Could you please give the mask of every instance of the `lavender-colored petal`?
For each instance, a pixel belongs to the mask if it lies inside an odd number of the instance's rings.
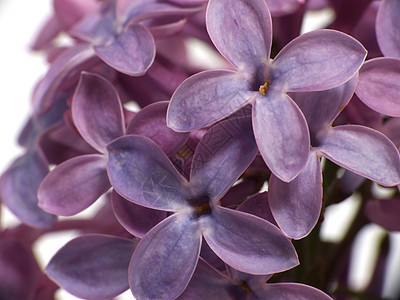
[[[320,151],[329,159],[335,163],[355,173],[372,180],[385,186],[394,186],[400,184],[400,158],[396,146],[384,135],[377,131],[364,126],[352,125],[344,125],[335,127],[328,131],[321,139]]]
[[[111,236],[96,234],[90,234],[76,238],[69,242],[56,253],[50,261],[45,270],[48,276],[68,292],[78,297],[88,299],[96,299],[113,298],[129,288],[128,279],[128,266],[133,252],[136,246],[137,242],[133,240]]]
[[[163,211],[151,209],[138,205],[127,200],[122,197],[113,190],[112,197],[112,207],[116,217],[122,226],[130,233],[138,237],[142,237],[155,226],[160,222],[167,217],[167,213]]]
[[[273,79],[273,84],[280,85],[282,89],[289,91],[304,91],[323,90],[335,87],[344,83],[354,76],[361,66],[366,56],[367,52],[363,46],[358,41],[346,34],[332,30],[318,30],[304,34],[293,40],[281,50],[272,63],[271,75]]]
[[[309,133],[306,121],[301,111],[290,97],[285,94],[272,91],[263,96],[260,94],[256,99],[253,106],[253,125],[255,137],[261,154],[264,160],[273,173],[283,181],[288,182],[294,179],[300,172],[306,163],[308,158],[308,154],[310,147],[310,140]]]
[[[200,191],[206,191],[207,195],[212,199],[219,199],[226,191],[239,177],[252,162],[258,151],[252,129],[251,118],[236,118],[220,122],[207,131],[199,143],[194,154],[190,177],[190,183]]]
[[[106,44],[93,46],[97,55],[106,63],[118,71],[131,76],[140,76],[144,74],[154,61],[155,55],[155,43],[151,34],[147,28],[138,24],[133,24],[124,30],[117,38]]]
[[[400,27],[398,22],[400,18],[400,5],[399,1],[395,0],[386,0],[382,1],[381,0],[376,19],[376,34],[378,43],[380,48],[382,52],[385,56],[391,56],[395,57],[400,58]]]
[[[396,146],[398,148],[400,148],[400,118],[392,118],[387,120],[386,121],[381,128],[381,132],[385,134]]]
[[[53,5],[55,14],[58,20],[62,25],[63,29],[68,29],[77,22],[81,19],[87,14],[94,10],[98,7],[98,3],[93,0],[79,1],[81,0],[53,0]]]
[[[29,151],[14,161],[1,177],[0,182],[0,187],[2,202],[23,222],[31,226],[42,228],[51,227],[56,221],[56,216],[43,211],[38,205],[37,191],[41,182],[48,172],[47,162],[41,151],[37,149]]]
[[[176,131],[188,131],[201,128],[209,125],[219,120],[236,111],[247,104],[250,97],[255,93],[251,91],[251,83],[244,75],[236,72],[224,70],[212,70],[202,72],[190,77],[180,85],[172,96],[170,104],[167,113],[167,125]]]
[[[272,16],[277,17],[286,15],[291,14],[297,11],[301,6],[305,4],[305,0],[266,0],[268,6],[272,15]]]
[[[259,0],[250,1],[242,0],[231,1],[227,0],[210,0],[207,8],[206,19],[207,30],[214,44],[221,54],[238,69],[247,71],[251,74],[261,66],[265,66],[268,63],[272,41],[272,25],[270,13],[265,1]]]
[[[308,300],[312,299],[319,300],[332,300],[332,298],[323,292],[313,287],[304,284],[294,283],[276,283],[272,284],[266,284],[262,291],[264,295],[268,295],[267,299],[276,300]],[[256,299],[262,299],[261,297]]]
[[[57,16],[51,16],[45,23],[41,28],[39,32],[35,38],[31,46],[32,51],[33,50],[40,50],[44,48],[60,33],[62,29],[61,25],[56,17]]]
[[[68,49],[57,57],[52,64],[45,76],[35,90],[33,97],[33,108],[35,113],[40,114],[46,112],[53,104],[59,91],[67,79],[70,80],[71,76],[75,78],[79,76],[80,71],[84,70],[98,62],[99,60],[96,56],[92,46],[85,44],[80,44]]]
[[[269,183],[269,202],[272,213],[279,226],[290,238],[297,239],[301,239],[309,234],[317,222],[321,211],[322,201],[322,174],[320,160],[315,151],[311,151],[309,157],[308,162],[303,170],[295,179],[288,183],[281,181],[272,174]]]
[[[108,146],[108,174],[112,185],[118,193],[128,200],[140,205],[161,210],[174,211],[187,206],[185,199],[190,197],[189,185],[184,177],[179,174],[168,158],[154,142],[146,137],[134,135],[130,135],[117,139]]]
[[[106,153],[106,144],[117,138],[125,133],[125,124],[122,107],[117,91],[109,81],[98,75],[84,72],[81,76],[79,83],[75,91],[72,102],[72,115],[75,125],[82,136],[89,144],[101,153]]]
[[[219,206],[214,208],[211,215],[204,215],[201,220],[202,224],[203,236],[212,250],[226,263],[236,269],[243,272],[258,275],[269,274],[286,270],[298,265],[297,255],[293,246],[287,238],[277,227],[266,221],[258,217],[245,213],[224,208]]]
[[[164,152],[169,156],[171,156],[177,152],[186,142],[188,138],[188,133],[178,133],[166,126],[166,114],[169,102],[167,101],[161,101],[149,105],[139,111],[129,124],[127,130],[127,134],[133,134],[142,135],[148,137],[157,143]]]
[[[129,280],[131,291],[136,299],[174,299],[183,292],[190,280],[194,272],[199,256],[201,244],[201,234],[198,223],[189,215],[176,213],[160,223],[144,236],[137,246],[132,258],[129,268]]]
[[[59,165],[54,169],[45,177],[40,186],[38,191],[39,205],[44,210],[58,215],[67,216],[73,215],[80,212],[88,207],[110,188],[110,184],[107,176],[106,169],[107,160],[103,155],[97,154],[89,154],[76,157],[66,161]]]
[[[396,117],[400,116],[400,59],[385,57],[383,58],[378,58],[372,59],[364,63],[364,64],[360,71],[358,84],[357,87],[356,92],[361,101],[372,109],[383,114]]]
[[[386,199],[372,200],[367,202],[365,209],[365,213],[367,217],[370,221],[375,223],[390,231],[400,231],[400,220],[399,216],[400,208],[400,201],[396,197],[392,199]]]
[[[249,213],[264,219],[273,224],[277,226],[276,222],[272,214],[269,203],[268,198],[268,193],[266,192],[261,192],[263,193],[258,193],[250,197],[240,204],[237,208],[238,211]]]

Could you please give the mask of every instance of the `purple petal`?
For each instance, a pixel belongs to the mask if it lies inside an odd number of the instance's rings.
[[[264,219],[273,224],[277,226],[276,222],[272,214],[269,203],[268,198],[268,193],[266,192],[261,192],[263,193],[258,193],[250,197],[240,204],[237,208],[238,211],[249,213]]]
[[[51,227],[56,221],[56,216],[49,214],[38,207],[37,191],[41,182],[48,172],[47,162],[40,150],[30,151],[15,160],[12,164],[1,177],[0,182],[1,199],[4,204],[23,222],[31,226],[42,228]]]
[[[329,159],[335,163],[353,172],[385,186],[394,186],[400,183],[400,158],[396,146],[384,135],[377,131],[364,126],[352,125],[345,125],[334,127],[328,131],[321,139],[320,151]]]
[[[361,101],[372,109],[383,114],[396,117],[400,116],[400,59],[384,57],[385,58],[377,58],[367,61],[360,70],[359,79],[356,92]]]
[[[252,128],[251,118],[237,118],[224,121],[217,124],[207,131],[197,146],[193,159],[190,178],[190,183],[200,191],[205,191],[210,198],[215,200],[220,198],[240,176],[252,162],[258,151],[255,141]]]
[[[400,28],[398,22],[400,18],[400,4],[398,0],[386,0],[382,1],[381,0],[376,19],[376,34],[378,43],[380,48],[382,52],[385,56],[391,56],[395,57],[400,58]]]
[[[117,91],[109,81],[98,75],[83,72],[72,100],[72,116],[75,124],[82,137],[93,147],[101,153],[106,153],[106,144],[117,138],[125,133],[125,124],[122,107]]]
[[[38,34],[37,34],[31,47],[32,50],[39,50],[43,49],[50,44],[53,39],[60,33],[62,29],[61,25],[58,20],[55,16],[51,16],[41,28]]]
[[[268,295],[268,299],[279,300],[308,300],[312,299],[325,300],[332,300],[332,298],[323,292],[313,287],[304,284],[294,283],[276,283],[272,284],[266,284],[263,290],[263,294]]]
[[[106,172],[106,160],[105,156],[97,154],[90,154],[76,157],[66,161],[55,168],[47,175],[41,184],[38,191],[39,205],[44,210],[58,215],[67,216],[73,215],[80,212],[88,207],[110,188],[110,184]]]
[[[167,217],[167,213],[164,211],[162,211],[151,209],[138,205],[127,200],[122,197],[113,190],[112,197],[112,207],[116,217],[122,226],[130,233],[138,237],[142,237],[150,230],[160,222]]]
[[[127,134],[133,134],[142,135],[148,137],[157,143],[164,152],[169,156],[174,155],[186,142],[188,138],[188,133],[178,133],[166,126],[166,113],[169,102],[165,101],[161,101],[147,106],[138,112],[129,125],[127,130]]]
[[[168,158],[154,142],[148,138],[135,135],[122,137],[117,139],[107,146],[109,159],[108,164],[108,173],[111,183],[118,193],[128,200],[140,205],[161,210],[174,211],[187,206],[185,199],[190,197],[189,185],[185,178],[179,174]]]
[[[169,217],[160,223],[144,236],[137,246],[132,258],[129,268],[129,280],[131,291],[136,299],[174,299],[182,293],[191,279],[197,263],[199,256],[201,244],[201,234],[198,223],[192,219],[190,215],[186,215],[177,213]]]
[[[111,236],[96,234],[90,234],[73,239],[58,251],[53,257],[45,269],[46,274],[64,289],[75,296],[87,299],[96,299],[113,298],[129,288],[128,279],[128,268],[131,257],[136,245],[136,241],[128,239]]]
[[[62,25],[64,30],[69,28],[81,19],[87,14],[92,11],[93,11],[98,7],[98,3],[96,1],[92,0],[81,1],[77,0],[53,0],[53,5],[55,14],[57,18]]]
[[[316,151],[311,151],[309,157],[308,162],[303,170],[295,179],[288,183],[281,181],[272,174],[269,183],[269,203],[273,215],[280,228],[291,238],[300,239],[308,235],[317,223],[320,215],[322,203],[322,174],[320,160],[317,155]]]
[[[386,199],[372,200],[367,202],[365,209],[365,213],[367,217],[370,221],[375,223],[390,231],[400,231],[400,220],[399,216],[400,208],[400,200],[396,198],[392,199]]]
[[[269,274],[286,270],[292,268],[298,264],[297,256],[294,247],[279,229],[270,223],[258,217],[245,213],[224,208],[219,206],[214,209],[212,215],[206,215],[201,219],[203,232],[203,236],[213,251],[226,263],[236,269],[243,272],[258,275]]]
[[[355,75],[363,63],[367,53],[365,49],[358,41],[346,34],[332,30],[318,30],[304,34],[293,40],[282,49],[273,61],[272,66],[271,73],[273,80],[273,85],[278,84],[283,89],[290,91],[304,91],[323,90],[335,87],[346,82]]]
[[[250,97],[255,93],[251,91],[251,85],[249,80],[239,73],[225,70],[212,70],[202,72],[190,77],[181,84],[172,96],[167,115],[167,125],[176,131],[188,131],[205,127],[223,118],[236,111],[247,104]]]
[[[292,99],[285,94],[271,92],[262,97],[261,93],[256,99],[253,106],[253,126],[256,139],[261,155],[268,166],[277,177],[286,182],[293,180],[300,172],[306,163],[308,158],[308,154],[310,147],[310,139],[306,121],[302,113]]]
[[[262,66],[265,66],[269,59],[272,40],[272,26],[271,17],[265,1],[259,0],[248,1],[244,0],[229,1],[227,0],[210,0],[207,8],[206,19],[207,30],[214,44],[221,54],[237,68],[252,73]]]
[[[275,17],[283,16],[286,15],[291,14],[297,11],[301,6],[305,4],[305,0],[266,0],[268,6],[270,10],[272,15]]]
[[[107,44],[94,46],[94,48],[98,56],[106,63],[118,71],[131,76],[140,76],[144,74],[154,61],[155,55],[155,45],[153,37],[147,28],[138,24],[132,24],[116,38]]]
[[[387,120],[386,121],[381,128],[381,132],[385,134],[396,146],[398,149],[400,146],[400,118],[392,118]]]

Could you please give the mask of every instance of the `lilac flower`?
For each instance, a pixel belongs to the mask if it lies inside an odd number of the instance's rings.
[[[400,58],[400,26],[398,22],[400,15],[400,5],[399,1],[395,0],[384,0],[380,3],[376,21],[376,30],[377,40],[382,53],[386,56],[396,57]]]
[[[139,243],[132,257],[129,268],[129,277],[130,287],[134,296],[140,299],[173,299],[182,293],[191,278],[197,263],[203,237],[214,252],[228,264],[244,271],[255,274],[264,274],[282,271],[297,265],[297,260],[293,246],[275,226],[262,219],[246,213],[231,210],[218,205],[219,200],[247,167],[256,155],[257,150],[251,130],[250,118],[239,118],[222,122],[213,127],[206,133],[196,149],[193,159],[191,174],[189,182],[179,174],[165,155],[152,141],[147,138],[133,135],[120,138],[108,145],[109,154],[108,173],[114,189],[125,198],[137,204],[151,208],[175,212],[148,232]]]
[[[390,231],[400,231],[400,221],[399,216],[400,206],[400,202],[398,198],[393,198],[391,199],[376,199],[368,201],[365,208],[365,213],[367,217],[370,221],[375,223]]]
[[[347,81],[357,72],[366,56],[366,51],[356,40],[340,32],[328,30],[321,30],[305,34],[290,42],[276,57],[273,61],[269,58],[272,38],[271,16],[264,0],[250,1],[209,0],[206,21],[208,31],[213,42],[222,55],[236,67],[237,71],[217,70],[202,72],[191,77],[182,83],[172,96],[167,116],[168,126],[178,131],[186,131],[207,126],[225,117],[249,103],[253,103],[253,122],[254,132],[260,152],[271,171],[282,180],[290,181],[297,176],[307,162],[309,147],[309,136],[306,122],[302,113],[286,92],[322,90],[337,86]]]

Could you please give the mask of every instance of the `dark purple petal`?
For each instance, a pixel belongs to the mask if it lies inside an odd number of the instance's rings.
[[[261,291],[264,295],[268,295],[268,299],[275,300],[309,300],[313,299],[318,300],[332,300],[332,298],[323,292],[311,286],[306,285],[297,283],[275,283],[273,284],[266,284],[264,289]]]
[[[273,224],[277,226],[276,222],[272,214],[269,203],[268,198],[268,193],[266,192],[261,192],[263,193],[258,193],[250,197],[240,204],[237,208],[238,211],[249,213],[264,219]]]
[[[118,193],[128,200],[140,205],[161,210],[174,211],[187,206],[185,199],[190,197],[189,185],[185,178],[179,174],[168,158],[154,142],[146,137],[134,135],[130,135],[117,139],[108,146],[108,174],[112,185]]]
[[[182,293],[191,279],[197,263],[199,256],[201,244],[201,234],[198,223],[189,215],[176,213],[160,223],[144,236],[137,246],[132,258],[129,268],[129,280],[131,291],[136,299],[174,299]]]
[[[102,45],[96,45],[94,48],[98,56],[106,63],[118,71],[131,76],[140,76],[144,74],[154,61],[155,55],[155,43],[151,34],[147,28],[138,24],[132,24],[116,38],[109,43]]]
[[[354,76],[361,66],[366,56],[367,52],[363,46],[356,40],[350,36],[340,32],[332,30],[318,30],[304,34],[293,40],[281,50],[272,63],[272,67],[271,72],[274,84],[280,85],[283,90],[294,91],[304,91],[323,90],[335,87],[344,83]]]
[[[110,188],[110,184],[106,172],[106,160],[105,156],[98,154],[90,154],[76,157],[66,161],[59,165],[54,169],[45,177],[40,186],[38,191],[39,205],[44,210],[58,215],[67,216],[73,215],[80,212],[88,207]]]
[[[101,153],[106,153],[106,144],[117,138],[125,133],[125,123],[121,104],[118,93],[112,84],[104,78],[98,75],[83,72],[81,76],[79,83],[75,91],[72,102],[72,116],[75,124],[82,137],[93,147]]]
[[[14,161],[1,177],[0,182],[0,187],[2,202],[23,222],[31,226],[43,228],[52,226],[56,221],[56,216],[43,211],[38,205],[37,191],[41,182],[48,172],[47,162],[41,151],[37,149],[33,151],[29,151]]]
[[[77,22],[81,19],[87,14],[94,10],[98,7],[98,3],[93,0],[79,1],[81,0],[53,0],[53,5],[55,14],[59,22],[61,23],[64,30],[68,29]]]
[[[206,16],[206,23],[209,34],[214,44],[221,54],[228,60],[238,69],[247,71],[251,74],[261,67],[266,66],[269,60],[272,41],[272,26],[271,17],[265,1],[261,0],[255,0],[251,1],[241,0],[232,1],[224,0],[210,0],[208,6]]]
[[[400,220],[399,216],[400,208],[400,200],[396,198],[392,199],[386,199],[372,200],[367,202],[365,209],[365,213],[367,217],[370,221],[375,223],[390,231],[400,231]]]
[[[224,70],[212,70],[202,72],[190,77],[180,85],[172,96],[167,115],[167,125],[177,131],[188,131],[205,127],[227,116],[247,104],[254,93],[251,89],[250,81],[242,74],[236,72]]]
[[[273,16],[276,17],[282,16],[294,13],[295,12],[303,5],[304,5],[306,1],[304,0],[266,0],[268,6]]]
[[[385,58],[378,58],[372,59],[364,63],[364,64],[360,71],[358,84],[356,91],[357,95],[363,103],[372,109],[380,113],[396,117],[400,116],[400,59],[384,57]]]
[[[207,131],[199,143],[194,154],[191,171],[190,182],[196,189],[202,192],[206,191],[206,193],[210,198],[217,201],[240,176],[250,164],[252,162],[258,151],[252,129],[251,118],[236,118],[220,122]]]
[[[169,101],[161,101],[149,105],[139,111],[129,124],[127,130],[127,134],[133,134],[142,135],[148,137],[158,144],[163,151],[169,156],[171,156],[177,152],[186,142],[188,138],[188,133],[178,133],[166,126],[166,114]]]
[[[200,220],[204,237],[211,249],[226,263],[236,269],[243,272],[258,275],[269,274],[286,270],[298,265],[297,255],[293,246],[289,240],[277,227],[266,221],[258,217],[245,213],[224,208],[219,206],[214,209],[211,215],[204,215]]]
[[[164,211],[150,209],[146,207],[138,205],[127,200],[122,197],[113,190],[112,197],[112,207],[114,212],[117,219],[124,228],[130,233],[138,237],[142,237],[150,230],[160,222],[167,217],[167,213]]]
[[[264,96],[259,95],[253,105],[253,125],[255,137],[261,154],[267,165],[277,177],[286,182],[293,180],[300,172],[306,163],[308,158],[308,154],[310,147],[310,139],[306,121],[301,111],[290,97],[285,94],[271,91]]]
[[[352,125],[344,125],[335,127],[325,133],[321,140],[320,151],[329,159],[335,163],[355,173],[372,180],[385,186],[394,186],[400,184],[400,158],[396,146],[384,135],[377,131],[364,126]]]
[[[386,0],[382,1],[381,0],[376,19],[376,34],[378,43],[380,48],[382,52],[385,56],[391,56],[395,57],[400,58],[400,30],[399,26],[400,12],[400,5],[399,1],[395,0]]]
[[[69,242],[56,253],[46,267],[45,271],[49,277],[60,285],[64,289],[70,293],[78,297],[88,299],[96,299],[113,298],[129,288],[128,279],[128,266],[133,252],[136,246],[137,242],[133,240],[111,236],[96,234],[90,234],[76,238]]]
[[[272,213],[279,226],[290,238],[301,239],[309,234],[319,219],[322,203],[322,174],[320,160],[317,155],[316,151],[311,151],[306,166],[296,178],[290,182],[286,183],[271,175],[268,191],[269,193],[269,202]]]

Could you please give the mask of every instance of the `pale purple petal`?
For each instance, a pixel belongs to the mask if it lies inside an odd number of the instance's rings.
[[[79,83],[75,91],[72,102],[72,115],[75,125],[82,136],[89,144],[101,153],[106,153],[106,144],[117,138],[125,133],[125,124],[122,107],[117,91],[109,81],[98,75],[84,72],[81,76]]]
[[[332,300],[332,298],[323,292],[311,286],[306,285],[297,283],[275,283],[273,284],[266,284],[264,290],[263,288],[263,293],[269,296],[265,299],[276,300],[309,300],[313,299],[318,300]]]
[[[251,118],[236,118],[223,121],[217,124],[207,131],[199,143],[193,157],[190,179],[191,184],[200,191],[206,192],[210,199],[217,200],[224,194],[246,169],[253,160],[258,151],[252,129]]]
[[[202,224],[203,235],[211,249],[226,263],[237,270],[247,273],[258,275],[269,274],[286,270],[298,265],[297,255],[293,246],[290,242],[278,228],[270,223],[258,217],[245,213],[224,208],[219,206],[214,209],[211,215],[204,215],[200,221]]]
[[[372,59],[364,63],[364,64],[360,71],[358,84],[357,87],[356,92],[361,101],[372,109],[380,113],[396,117],[400,116],[400,59],[385,57],[383,58],[378,58]]]
[[[73,215],[80,212],[88,207],[110,188],[110,184],[107,176],[106,167],[107,160],[105,156],[98,154],[89,154],[76,157],[66,161],[59,165],[48,174],[42,182],[38,190],[39,206],[46,211],[59,215],[66,216]]]
[[[194,272],[199,256],[201,244],[201,234],[198,223],[189,215],[176,213],[160,223],[144,236],[137,246],[132,258],[129,268],[129,280],[131,291],[136,299],[174,299],[183,292],[190,280]]]
[[[400,14],[400,2],[397,0],[384,0],[380,2],[380,4],[376,20],[376,34],[378,43],[380,48],[382,52],[385,56],[390,56],[400,58],[400,28],[399,24]]]
[[[53,0],[53,5],[55,14],[57,18],[62,25],[64,30],[68,29],[77,22],[81,19],[87,14],[94,10],[98,7],[98,3],[93,0],[87,0],[83,1],[77,0]]]
[[[122,197],[113,190],[112,197],[112,207],[115,215],[117,219],[124,228],[130,233],[138,237],[142,237],[157,224],[167,217],[167,213],[164,211],[156,210],[141,206],[129,201]]]
[[[391,199],[386,199],[372,200],[367,202],[365,209],[365,213],[367,217],[370,221],[375,223],[390,231],[400,231],[400,220],[399,216],[400,208],[400,199],[396,198]]]
[[[97,234],[91,234],[78,237],[69,242],[55,254],[47,266],[45,270],[48,276],[68,292],[77,297],[88,299],[96,299],[113,298],[129,288],[128,279],[128,268],[131,257],[137,243],[135,240]]]
[[[177,152],[186,142],[188,138],[188,133],[178,133],[166,126],[166,114],[169,101],[161,101],[149,105],[139,111],[129,124],[127,130],[127,134],[133,134],[142,135],[148,137],[158,144],[163,151],[169,156],[171,156]]]
[[[271,175],[268,191],[270,208],[275,219],[281,229],[291,238],[296,239],[300,239],[308,235],[317,223],[320,215],[322,203],[322,175],[320,159],[317,155],[316,151],[311,151],[306,166],[296,178],[290,182],[286,183]]]
[[[384,135],[377,131],[364,126],[352,125],[335,126],[321,138],[321,143],[319,149],[326,157],[342,167],[385,186],[394,186],[400,183],[400,158],[396,146]]]
[[[355,75],[363,63],[367,53],[365,49],[358,41],[346,34],[332,30],[318,30],[304,34],[293,40],[282,49],[272,63],[271,75],[273,79],[273,85],[279,85],[283,90],[292,91],[304,91],[323,90],[335,87],[346,82]]]
[[[272,41],[272,26],[271,17],[265,1],[261,0],[255,0],[251,1],[243,0],[230,1],[226,0],[210,0],[207,8],[206,19],[207,30],[214,44],[221,54],[238,69],[247,71],[252,74],[261,67],[268,63]]]
[[[177,131],[188,131],[201,128],[209,125],[223,118],[236,111],[247,104],[252,96],[255,92],[251,92],[251,82],[244,75],[236,72],[225,70],[212,70],[201,72],[192,76],[186,80],[180,85],[172,96],[167,115],[167,125]]]
[[[133,76],[140,76],[144,74],[154,61],[155,55],[155,43],[151,34],[147,28],[138,24],[134,24],[126,28],[117,38],[106,44],[94,46],[96,54],[106,63],[115,69],[125,74]]]
[[[310,147],[310,140],[309,133],[306,121],[301,111],[290,97],[285,94],[271,91],[264,96],[259,95],[253,105],[253,125],[255,137],[261,154],[268,167],[277,177],[286,182],[293,180],[300,172],[306,163],[308,158],[308,154]]]
[[[168,158],[154,142],[146,137],[134,135],[130,135],[117,139],[108,146],[108,173],[111,183],[115,190],[125,198],[137,204],[151,208],[170,211],[174,211],[187,206],[185,199],[190,197],[189,185],[184,177],[179,174]]]
[[[40,50],[44,48],[60,33],[62,29],[61,25],[58,20],[55,16],[51,16],[45,23],[41,28],[39,32],[35,38],[31,46],[32,51],[33,50]]]

